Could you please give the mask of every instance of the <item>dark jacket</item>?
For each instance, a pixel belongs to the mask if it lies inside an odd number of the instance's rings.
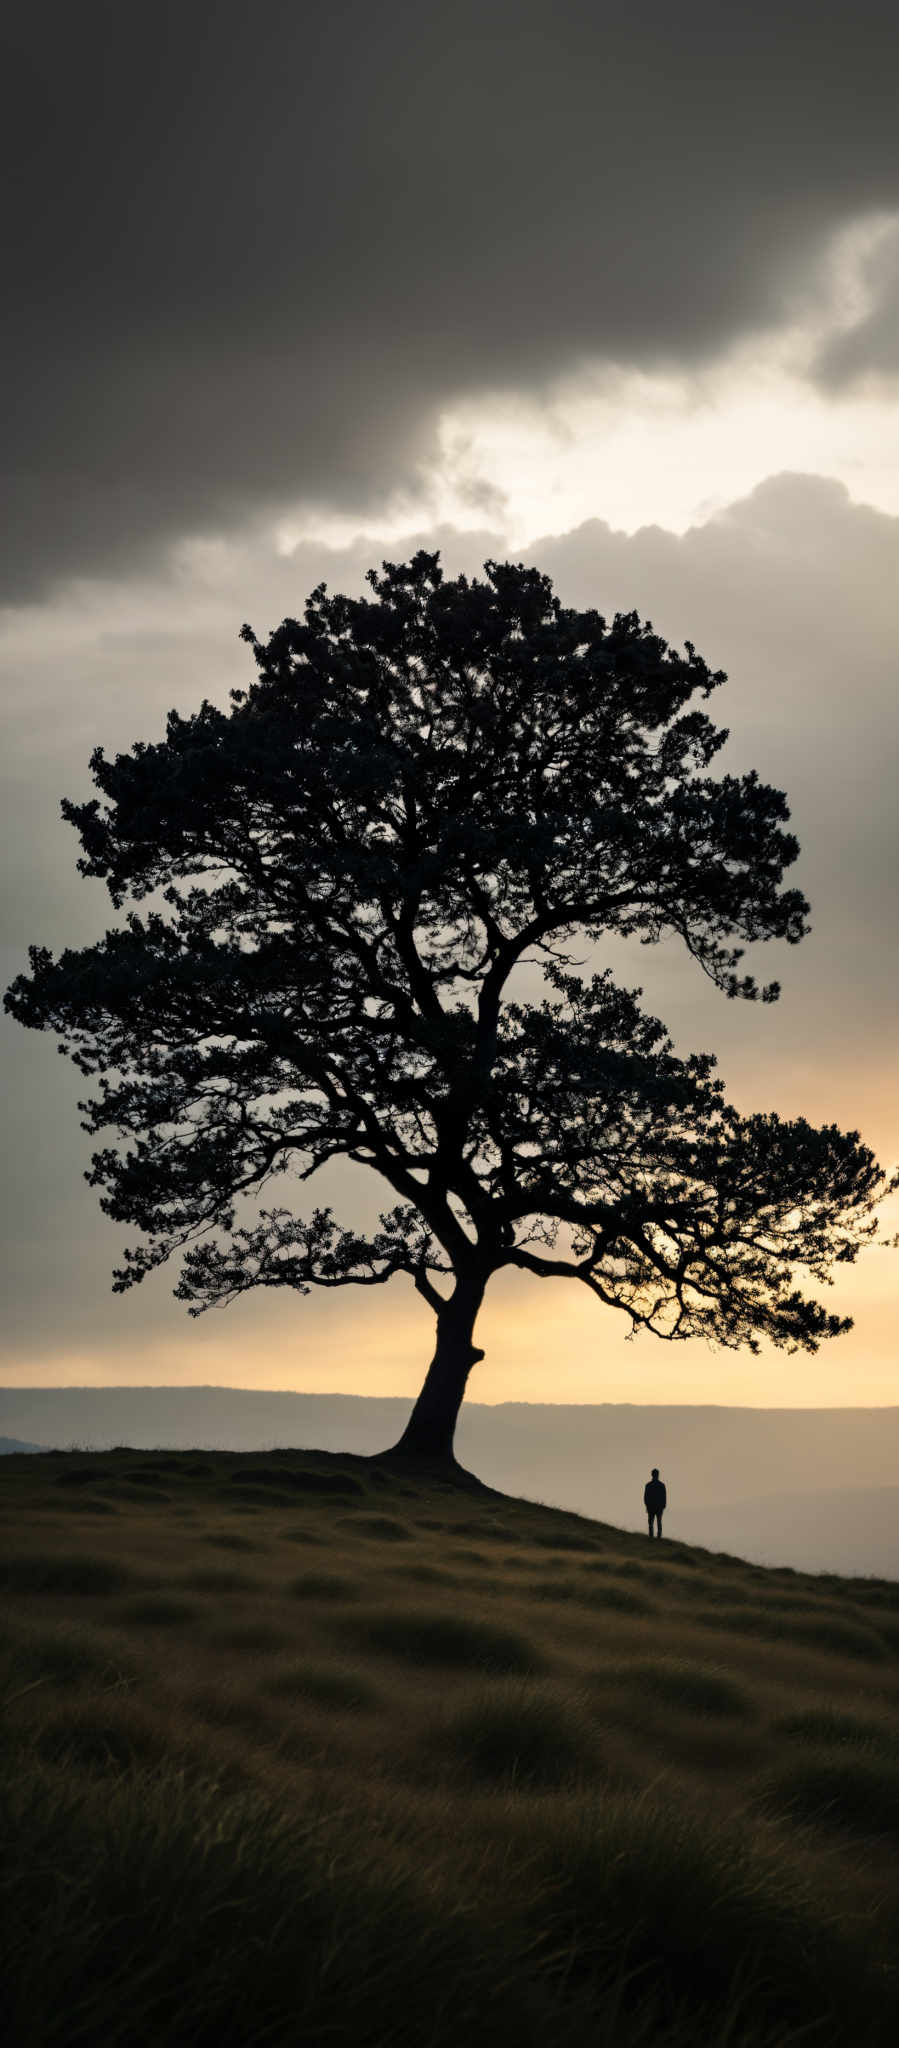
[[[644,1490],[644,1504],[649,1513],[661,1513],[665,1509],[667,1502],[667,1494],[665,1484],[660,1480],[649,1479]]]

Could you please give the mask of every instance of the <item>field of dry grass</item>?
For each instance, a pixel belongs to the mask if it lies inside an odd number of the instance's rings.
[[[392,1475],[368,1461],[286,1452],[253,1455],[121,1452],[4,1458],[0,1467],[3,1566],[4,1998],[12,2048],[61,2048],[61,2044],[290,2044],[477,2048],[501,2034],[540,2047],[786,2048],[788,2043],[873,2045],[896,2038],[899,2001],[899,1584],[770,1571],[666,1541],[660,1544],[536,1505]]]

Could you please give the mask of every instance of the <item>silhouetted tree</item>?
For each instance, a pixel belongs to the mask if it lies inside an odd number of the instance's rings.
[[[730,1109],[708,1055],[677,1058],[664,1031],[610,975],[575,972],[570,948],[614,932],[651,942],[673,932],[728,997],[774,999],[740,971],[741,941],[803,938],[807,905],[781,878],[797,853],[784,796],[756,778],[706,773],[725,737],[693,703],[721,682],[689,644],[681,657],[633,613],[614,618],[562,608],[537,570],[488,562],[485,581],[444,581],[437,557],[420,552],[408,566],[385,565],[365,601],[313,592],[302,623],[287,619],[263,646],[246,626],[260,675],[226,712],[206,703],[191,717],[170,716],[164,741],[91,766],[102,799],[62,807],[82,838],[81,872],[106,879],[114,906],[156,898],[95,946],[59,957],[36,947],[6,1001],[23,1024],[54,1030],[97,1092],[85,1107],[89,1131],[113,1133],[88,1174],[108,1215],[148,1234],[114,1278],[123,1290],[180,1249],[186,1253],[176,1294],[196,1313],[256,1286],[373,1286],[407,1273],[437,1318],[436,1350],[401,1446],[447,1459],[475,1349],[475,1322],[489,1277],[505,1268],[572,1280],[658,1336],[810,1349],[851,1326],[796,1289],[797,1267],[821,1281],[871,1235],[884,1177],[857,1134]],[[305,1181],[337,1158],[373,1168],[397,1198],[370,1234],[340,1226],[330,1209],[252,1208],[241,1223],[236,1204],[282,1173]],[[527,996],[524,962],[543,967],[539,1000]]]

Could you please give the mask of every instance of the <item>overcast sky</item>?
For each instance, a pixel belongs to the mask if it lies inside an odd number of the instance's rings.
[[[754,963],[785,988],[774,1009],[724,1003],[670,947],[619,961],[686,1048],[713,1048],[737,1104],[858,1126],[888,1164],[897,1159],[897,658],[899,654],[899,151],[896,147],[899,12],[894,4],[692,4],[455,0],[452,7],[331,1],[49,3],[21,10],[9,32],[3,186],[12,316],[4,331],[8,532],[3,552],[6,870],[3,983],[21,966],[27,942],[89,942],[109,919],[104,892],[74,874],[75,839],[58,821],[58,797],[86,792],[89,751],[155,737],[171,704],[184,710],[249,678],[241,621],[265,633],[322,579],[356,589],[370,563],[428,544],[453,572],[509,552],[550,572],[564,601],[643,612],[676,645],[688,637],[731,678],[712,710],[732,731],[727,757],[788,789],[814,931],[800,950]],[[7,1383],[194,1381],[412,1394],[429,1348],[428,1316],[409,1288],[301,1300],[262,1295],[195,1323],[170,1298],[168,1275],[121,1299],[108,1292],[119,1240],[85,1185],[74,1079],[48,1040],[5,1026],[10,1302],[2,1364]],[[883,1252],[843,1279],[829,1304],[856,1313],[855,1331],[809,1360],[753,1359],[625,1339],[624,1320],[558,1286],[493,1284],[475,1398],[705,1400],[812,1405],[896,1401],[897,1267]]]

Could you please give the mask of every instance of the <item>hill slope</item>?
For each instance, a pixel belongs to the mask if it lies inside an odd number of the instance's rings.
[[[642,1528],[642,1488],[652,1464],[661,1466],[668,1482],[670,1534],[737,1551],[761,1562],[822,1570],[899,1574],[899,1539],[874,1496],[899,1478],[899,1410],[767,1410],[708,1407],[579,1406],[509,1403],[490,1408],[474,1402],[464,1405],[457,1438],[460,1460],[495,1487],[632,1528]],[[36,1442],[59,1446],[209,1447],[244,1451],[293,1445],[373,1455],[397,1440],[408,1417],[408,1400],[202,1387],[117,1387],[113,1388],[0,1389],[0,1427]],[[732,1522],[734,1502],[740,1504],[740,1524]]]
[[[892,2039],[899,2016],[899,1587],[885,1582],[806,1578],[639,1536],[522,1501],[412,1478],[350,1456],[116,1453],[7,1457],[0,1472],[6,1610],[4,1832],[12,1862],[1,1967],[13,2048],[69,2048],[70,2042],[220,2047],[322,2041],[344,2048],[494,2048],[498,2034],[531,2048],[782,2047],[792,2041],[869,2048]]]

